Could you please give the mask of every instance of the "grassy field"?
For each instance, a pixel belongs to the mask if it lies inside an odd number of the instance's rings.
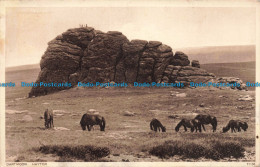
[[[6,77],[6,82],[17,82],[17,87],[6,89],[6,161],[86,161],[86,159],[80,159],[76,157],[64,157],[58,154],[60,149],[66,149],[72,152],[79,149],[80,146],[93,146],[104,149],[108,147],[110,154],[107,156],[94,161],[208,161],[209,159],[205,156],[193,158],[177,154],[173,156],[159,157],[151,151],[167,144],[175,145],[179,147],[185,146],[185,154],[191,146],[203,145],[206,149],[205,142],[215,142],[216,140],[225,143],[236,143],[242,147],[243,156],[237,158],[233,156],[229,157],[221,158],[220,161],[253,161],[255,157],[255,110],[254,101],[238,101],[239,95],[249,95],[255,98],[255,91],[220,90],[213,88],[179,89],[161,88],[75,88],[44,96],[33,98],[26,98],[30,88],[22,88],[18,83],[22,81],[29,82],[33,82],[37,77],[39,69],[25,70],[17,72],[13,71],[7,72]],[[194,118],[197,113],[210,114],[216,116],[218,120],[217,132],[213,133],[210,125],[206,125],[206,132],[198,133],[185,132],[182,127],[178,133],[173,130],[181,118]],[[106,127],[105,132],[99,131],[99,127],[95,126],[92,132],[82,131],[79,122],[83,114],[90,109],[96,109],[106,120]],[[239,133],[221,133],[222,127],[226,125],[230,119],[240,119],[248,122],[249,126],[248,131]],[[46,108],[51,108],[55,110],[54,123],[54,127],[61,127],[60,130],[45,130],[44,127],[43,113]],[[158,118],[167,129],[166,133],[156,133],[151,131],[149,125],[152,118]],[[125,111],[135,112],[134,116],[124,116]],[[187,97],[175,97],[179,93],[186,93]],[[205,107],[199,107],[200,103],[205,103]],[[170,118],[169,116],[175,116],[175,119]],[[183,144],[178,141],[185,141]],[[46,151],[41,151],[44,147]]]

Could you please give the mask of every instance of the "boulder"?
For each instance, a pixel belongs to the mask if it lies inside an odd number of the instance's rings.
[[[192,60],[191,65],[192,63],[192,67],[195,67],[200,68],[200,64],[198,60]]]
[[[178,51],[177,51],[173,57],[172,56],[170,64],[176,66],[187,66],[191,63],[190,62],[187,55],[182,52]]]

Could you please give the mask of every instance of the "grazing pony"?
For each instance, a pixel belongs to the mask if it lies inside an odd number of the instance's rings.
[[[248,126],[249,125],[245,122],[238,120],[230,120],[226,127],[223,127],[223,133],[227,132],[231,127],[231,132],[233,132],[231,133],[236,132],[236,128],[239,133],[241,131],[240,127],[241,128],[245,131],[247,130]]]
[[[211,124],[213,128],[213,132],[215,132],[217,127],[217,121],[216,117],[210,115],[205,115],[201,114],[197,115],[194,119],[200,120],[198,121],[200,122],[205,132],[206,130],[204,126],[204,124],[207,125],[207,124]]]
[[[191,132],[195,132],[193,131],[196,130],[196,133],[198,129],[200,133],[201,131],[201,123],[198,121],[200,120],[194,119],[189,120],[191,119],[182,119],[177,125],[175,128],[175,131],[178,132],[180,127],[183,126],[186,133],[188,127],[189,128],[191,129]]]
[[[105,131],[105,125],[106,123],[104,117],[103,117],[99,115],[88,114],[84,114],[81,119],[80,124],[81,126],[83,131],[86,130],[86,125],[88,130],[88,131],[92,131],[90,130],[93,129],[93,125],[99,125],[100,127],[100,131]]]
[[[54,127],[53,120],[53,111],[51,110],[46,109],[44,113],[45,124],[44,124],[46,128],[49,128]]]
[[[162,132],[166,132],[166,127],[162,125],[160,121],[159,120],[154,118],[154,120],[153,118],[151,122],[150,123],[150,129],[157,132],[157,128],[158,129],[159,133],[161,128]]]

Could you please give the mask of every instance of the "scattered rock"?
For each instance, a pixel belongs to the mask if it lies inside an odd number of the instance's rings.
[[[28,122],[33,121],[33,119],[30,115],[27,115],[23,116],[24,117],[20,120],[23,121]]]
[[[56,114],[60,114],[69,113],[67,111],[61,110],[53,110],[53,113]]]
[[[124,114],[122,115],[127,116],[134,116],[135,114],[135,113],[128,111],[124,111]]]
[[[60,131],[65,130],[70,130],[70,129],[63,127],[54,127],[54,130],[62,130]]]
[[[246,96],[243,96],[237,99],[240,101],[249,101],[254,99],[249,95],[244,95]]]
[[[241,79],[233,77],[219,77],[221,78],[217,78],[214,82],[213,80],[213,83],[225,84],[229,84],[232,85],[230,84],[234,85],[229,87],[227,86],[221,87],[221,86],[218,88],[223,89],[233,89],[244,90],[248,90],[245,83],[243,83],[243,81]]]
[[[89,109],[87,113],[95,115],[99,115],[99,112],[95,109]]]
[[[18,114],[27,113],[29,111],[25,110],[21,111],[13,110],[6,110],[6,114]]]
[[[176,94],[176,97],[186,97],[186,93],[179,93],[181,94]]]
[[[203,107],[205,107],[205,105],[206,104],[202,103],[198,106]]]

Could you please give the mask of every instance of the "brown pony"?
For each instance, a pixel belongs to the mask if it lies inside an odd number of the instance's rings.
[[[201,131],[201,123],[198,121],[200,120],[194,119],[189,120],[191,119],[182,119],[177,125],[175,128],[175,131],[178,132],[180,127],[183,126],[186,133],[188,127],[189,128],[191,129],[191,132],[195,132],[193,131],[196,130],[196,133],[198,129],[200,133]]]
[[[205,115],[201,114],[197,115],[194,119],[200,120],[198,121],[200,122],[205,132],[206,130],[204,126],[204,124],[207,125],[207,124],[211,124],[213,128],[213,132],[215,132],[217,127],[217,121],[216,117],[210,115]]]
[[[245,131],[247,130],[248,126],[249,125],[245,122],[238,120],[230,120],[226,127],[223,127],[223,133],[227,132],[231,127],[231,132],[233,132],[231,133],[236,132],[236,128],[239,133],[241,131],[240,127],[241,128]]]
[[[44,113],[45,124],[44,124],[46,128],[50,128],[54,127],[53,120],[53,111],[51,110],[46,109]]]
[[[159,120],[154,118],[154,120],[153,118],[151,122],[150,123],[150,129],[156,131],[156,133],[158,128],[159,133],[161,128],[162,132],[166,132],[166,128],[163,126]]]
[[[86,125],[88,130],[88,131],[92,131],[90,130],[93,129],[93,125],[99,125],[100,127],[100,131],[105,131],[105,121],[104,117],[103,117],[99,115],[88,114],[84,114],[81,119],[80,124],[82,128],[82,130],[86,130]]]

